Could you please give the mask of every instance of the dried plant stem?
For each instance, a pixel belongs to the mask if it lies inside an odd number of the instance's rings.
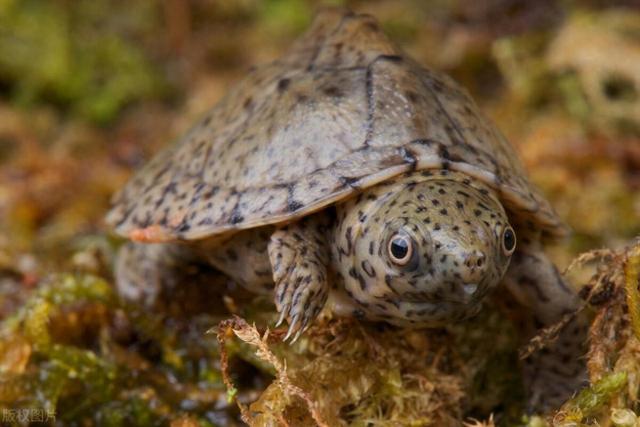
[[[636,338],[640,339],[640,298],[638,294],[638,286],[640,274],[640,245],[639,245],[632,248],[628,253],[624,268],[625,276],[626,297],[632,326]]]
[[[269,334],[268,328],[262,337],[255,327],[250,325],[243,319],[235,315],[234,318],[223,321],[218,325],[217,335],[220,346],[221,368],[224,383],[231,392],[239,407],[242,420],[249,425],[253,425],[251,416],[247,407],[239,402],[235,398],[235,388],[228,374],[228,358],[225,348],[225,343],[229,329],[240,339],[245,342],[256,347],[256,355],[261,359],[273,365],[277,372],[277,381],[283,391],[290,396],[296,396],[305,402],[313,419],[319,427],[328,427],[328,424],[324,422],[317,405],[306,391],[295,385],[291,382],[287,374],[286,365],[279,360],[271,351],[267,345]]]
[[[216,335],[219,344],[220,358],[220,368],[223,381],[231,398],[235,401],[240,411],[241,418],[247,425],[251,425],[252,418],[247,407],[237,400],[237,396],[236,389],[229,375],[228,368],[228,356],[225,344],[227,338],[234,325],[235,319],[229,319],[221,322],[218,326]],[[212,328],[208,333],[215,332]]]

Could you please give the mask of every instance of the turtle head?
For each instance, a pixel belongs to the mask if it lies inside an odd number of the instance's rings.
[[[351,226],[350,238],[353,251],[344,261],[345,288],[367,317],[401,325],[435,326],[466,318],[477,313],[485,296],[499,283],[507,268],[516,243],[515,233],[501,204],[489,187],[464,175],[446,171],[433,175],[414,174],[396,179],[390,183],[370,190],[348,207],[344,222],[356,211],[357,227]],[[344,223],[337,227],[345,231]]]

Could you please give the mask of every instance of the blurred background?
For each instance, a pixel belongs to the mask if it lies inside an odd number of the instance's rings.
[[[275,59],[308,25],[320,5],[344,5],[376,16],[387,34],[422,64],[447,72],[466,87],[517,148],[531,176],[575,231],[570,240],[550,250],[561,267],[578,254],[597,247],[622,248],[640,233],[640,4],[637,0],[534,1],[518,0],[457,1],[435,0],[314,1],[308,0],[0,0],[0,319],[11,319],[32,330],[6,339],[0,359],[0,375],[11,374],[16,392],[0,391],[0,402],[19,395],[39,400],[38,405],[56,408],[74,401],[78,389],[52,382],[46,389],[41,374],[70,376],[60,365],[79,363],[81,380],[115,384],[120,367],[95,338],[118,322],[117,310],[110,312],[111,264],[116,243],[101,222],[112,194],[123,185],[134,169],[187,130],[251,66]],[[160,353],[161,374],[187,381],[211,381],[221,391],[217,363],[180,359],[186,355],[161,344],[181,342],[173,331],[172,338],[149,336],[130,351]],[[144,410],[124,406],[136,400],[104,385],[90,402],[84,402],[70,419],[115,416]],[[163,396],[157,383],[146,381],[143,388],[160,402],[149,417],[172,419],[174,412],[191,408],[180,398]],[[76,310],[73,319],[50,321],[60,300],[51,289],[67,289],[66,303],[77,297],[91,302],[88,307]],[[215,426],[233,422],[218,413],[201,416]],[[26,325],[26,317],[43,320],[42,324]],[[113,367],[113,377],[99,377],[98,371],[108,372]],[[54,354],[51,345],[61,340],[63,346]],[[37,397],[24,390],[49,390]],[[52,329],[44,339],[41,331],[48,323]],[[37,318],[38,310],[52,310]],[[152,344],[163,350],[144,348]]]

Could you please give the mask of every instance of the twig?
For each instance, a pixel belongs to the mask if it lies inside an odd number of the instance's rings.
[[[288,377],[285,364],[278,359],[268,347],[269,330],[267,329],[262,337],[255,327],[250,325],[243,319],[235,315],[234,318],[226,320],[220,323],[218,327],[218,339],[221,349],[221,368],[224,382],[228,389],[234,391],[236,390],[230,379],[227,370],[228,362],[226,352],[224,349],[226,331],[231,328],[236,336],[243,341],[258,348],[255,354],[261,359],[273,365],[277,373],[276,380],[285,393],[290,395],[297,396],[305,402],[313,419],[319,427],[328,427],[328,424],[324,422],[316,404],[305,390],[293,384]],[[236,400],[241,412],[242,421],[252,426],[252,420],[247,408]]]
[[[557,339],[558,335],[566,325],[572,321],[585,307],[584,304],[583,306],[572,312],[565,315],[557,322],[539,331],[534,337],[530,339],[525,348],[521,349],[519,352],[519,358],[523,360],[531,356],[535,352],[540,350],[546,347]]]
[[[227,392],[229,396],[237,405],[240,411],[242,421],[251,426],[251,417],[247,407],[237,400],[237,390],[230,377],[228,371],[228,356],[225,344],[229,330],[232,330],[236,322],[236,318],[225,320],[219,323],[216,334],[219,345],[221,366],[220,367],[223,380],[227,388]],[[210,330],[206,332],[211,334],[215,330]]]
[[[625,282],[626,296],[632,327],[636,338],[640,339],[640,313],[639,308],[640,302],[640,298],[638,294],[638,287],[640,272],[640,245],[637,245],[630,250],[625,261],[624,271],[625,273]]]

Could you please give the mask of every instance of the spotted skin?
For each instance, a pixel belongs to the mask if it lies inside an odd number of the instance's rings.
[[[560,332],[557,338],[540,351],[533,354],[524,361],[525,383],[530,395],[529,404],[529,411],[540,410],[545,411],[556,408],[576,391],[589,383],[584,355],[587,351],[588,320],[585,313],[578,313]],[[580,307],[580,301],[574,290],[565,282],[555,267],[543,253],[537,240],[530,243],[522,245],[514,255],[504,281],[507,288],[521,305],[529,310],[528,323],[528,334],[523,335],[526,340],[539,328],[554,325],[568,315],[572,315]]]
[[[386,182],[362,193],[357,197],[337,206],[339,222],[335,230],[333,257],[338,267],[339,286],[355,304],[353,310],[365,319],[382,320],[401,326],[440,326],[452,321],[458,321],[477,313],[484,298],[497,285],[507,268],[511,256],[502,250],[502,234],[509,225],[507,215],[493,192],[484,184],[458,173],[444,170],[409,174]],[[388,241],[400,232],[410,235],[414,251],[413,258],[406,266],[399,267],[388,257]]]
[[[268,248],[269,257],[273,270],[273,278],[275,285],[275,303],[280,316],[279,325],[284,319],[289,318],[290,328],[286,338],[290,336],[295,341],[313,321],[322,309],[327,299],[329,291],[329,243],[327,239],[330,223],[327,213],[320,213],[276,231],[271,237]]]
[[[232,278],[239,285],[252,292],[260,294],[270,294],[273,287],[273,280],[271,264],[266,254],[268,241],[275,230],[275,227],[266,226],[245,231],[221,238],[206,239],[190,244],[192,250],[198,254],[198,258],[203,260],[221,272]]]
[[[566,228],[540,193],[530,184],[512,147],[460,86],[444,75],[420,66],[386,38],[372,17],[332,8],[320,14],[310,28],[281,59],[254,69],[185,135],[150,161],[114,198],[107,220],[117,233],[139,243],[128,243],[120,254],[116,270],[119,288],[124,296],[152,300],[159,287],[176,277],[176,266],[203,261],[248,288],[261,293],[274,291],[276,306],[295,338],[310,324],[328,300],[336,313],[405,326],[437,326],[472,316],[502,279],[531,314],[532,326],[552,324],[559,314],[575,308],[576,300],[539,249],[541,243],[566,234]],[[585,334],[581,323],[562,334],[559,345],[531,358],[527,368],[533,408],[545,408],[568,396],[568,389],[553,388],[554,380],[577,386],[582,379],[580,353]],[[402,242],[411,242],[412,252],[401,266],[391,259],[390,242],[399,230]],[[510,223],[523,245],[513,256],[503,250],[504,232]]]

